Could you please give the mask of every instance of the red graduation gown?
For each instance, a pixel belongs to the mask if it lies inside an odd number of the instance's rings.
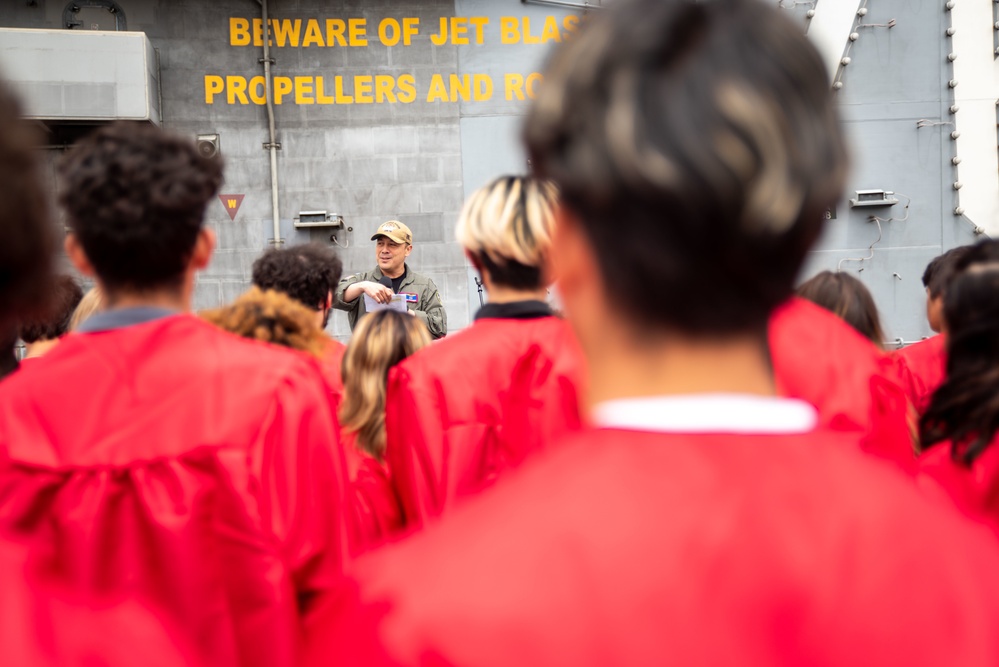
[[[925,411],[933,394],[943,382],[946,376],[946,336],[937,335],[897,351],[895,354],[901,371],[903,387],[917,411],[921,414]]]
[[[386,465],[358,448],[354,434],[342,431],[341,435],[349,479],[352,531],[351,543],[354,553],[359,553],[382,543],[402,529],[402,511],[389,477]]]
[[[293,352],[233,336],[186,314],[115,330],[67,336],[32,372],[16,374],[0,385],[0,527],[28,544],[35,567],[49,574],[53,584],[84,599],[123,595],[149,606],[208,665],[292,665],[300,646],[301,615],[315,594],[329,588],[340,573],[343,547],[341,535],[342,468],[327,387],[315,362]]]
[[[0,538],[0,644],[4,664],[20,667],[127,667],[139,663],[153,667],[180,667],[199,664],[196,655],[181,648],[159,619],[146,607],[133,599],[116,597],[102,600],[76,598],[71,594],[37,581],[38,577],[28,565],[27,549]]]
[[[387,395],[387,463],[408,525],[419,525],[429,517],[440,515],[455,499],[477,493],[553,439],[579,426],[580,420],[577,396],[584,376],[582,356],[568,324],[555,316],[530,319],[481,318],[465,330],[418,352],[391,370]]]
[[[870,461],[839,434],[775,435],[678,435],[606,430],[584,432],[455,511],[444,522],[360,560],[340,596],[314,617],[310,632],[310,665],[440,665],[532,667],[536,665],[820,665],[994,666],[999,663],[999,597],[998,546],[989,534],[923,497],[898,472]]]
[[[894,462],[907,471],[914,472],[916,463],[912,436],[914,424],[895,362],[833,313],[803,299],[794,298],[775,311],[771,318],[768,335],[777,389],[781,395],[804,400],[818,409],[821,426],[832,430],[860,434],[860,447],[867,452]]]
[[[999,438],[996,438],[974,462],[968,467],[953,461],[950,454],[951,442],[940,442],[926,449],[919,459],[919,483],[924,488],[942,491],[966,515],[987,522],[999,531]]]
[[[342,361],[347,347],[335,339],[330,339],[325,348],[322,360],[322,364],[324,375],[333,395],[333,403],[335,408],[338,408],[342,400],[344,388],[342,378]]]

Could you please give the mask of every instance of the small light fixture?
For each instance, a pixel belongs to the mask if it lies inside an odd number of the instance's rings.
[[[855,197],[849,200],[851,207],[869,207],[892,206],[898,203],[899,201],[894,192],[881,189],[869,189],[865,190],[856,190]]]
[[[343,226],[344,222],[343,216],[339,214],[331,214],[324,210],[315,210],[311,211],[301,211],[295,219],[294,224],[295,228],[339,228]]]

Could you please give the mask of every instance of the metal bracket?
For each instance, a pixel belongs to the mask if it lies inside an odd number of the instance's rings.
[[[105,9],[115,17],[115,28],[118,32],[127,30],[126,16],[121,6],[113,0],[75,0],[67,5],[63,12],[63,28],[71,29],[82,26],[82,22],[75,17],[82,8],[101,8]]]

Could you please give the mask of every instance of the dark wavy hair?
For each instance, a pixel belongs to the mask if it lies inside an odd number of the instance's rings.
[[[19,336],[26,343],[33,343],[43,340],[53,340],[67,333],[72,316],[83,297],[83,290],[73,276],[61,275],[56,278],[51,291],[47,298],[47,310],[39,316],[21,321]]]
[[[928,289],[931,298],[937,298],[944,294],[951,283],[957,275],[957,267],[975,246],[966,245],[954,247],[931,260],[924,271],[922,278],[923,285]]]
[[[558,185],[564,205],[578,219],[593,248],[604,284],[613,285],[615,308],[634,324],[649,330],[721,335],[764,330],[770,311],[791,295],[800,264],[821,230],[825,211],[839,198],[847,168],[846,150],[827,73],[818,52],[790,19],[758,0],[619,0],[614,11],[597,14],[555,52],[523,131],[535,173]],[[668,305],[649,307],[649,289],[670,295]]]
[[[101,281],[109,291],[124,289],[141,291],[179,284],[200,232],[208,203],[217,193],[223,178],[223,166],[220,157],[206,158],[199,153],[193,141],[166,132],[152,125],[121,121],[111,124],[82,139],[67,154],[58,169],[62,178],[61,202],[68,214],[69,224]]]
[[[933,395],[927,409],[920,420],[920,440],[924,448],[943,442],[951,442],[951,457],[958,463],[969,466],[987,448],[999,429],[999,241],[987,241],[988,248],[978,247],[978,258],[991,255],[991,259],[963,266],[945,294],[944,315],[948,325],[946,379]]]
[[[312,310],[320,310],[325,305],[328,294],[336,288],[342,272],[342,264],[340,259],[332,249],[317,243],[312,243],[281,249],[270,249],[255,261],[252,268],[252,283],[263,290],[274,290],[284,293]]]
[[[5,328],[15,318],[30,316],[38,311],[50,289],[57,237],[51,222],[48,199],[39,170],[37,136],[34,126],[22,118],[20,105],[7,85],[0,79],[0,227],[3,231],[3,239],[0,243],[0,324]]]
[[[877,307],[871,293],[862,282],[853,276],[840,272],[823,271],[802,284],[797,291],[798,296],[814,303],[833,313],[875,344],[879,348],[883,348],[884,336]]]

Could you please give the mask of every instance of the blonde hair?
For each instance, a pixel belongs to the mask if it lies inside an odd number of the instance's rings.
[[[86,292],[75,309],[69,321],[68,330],[73,331],[77,330],[81,324],[94,314],[103,310],[104,302],[104,297],[102,292],[99,287],[95,286]]]
[[[476,191],[466,200],[456,228],[456,239],[470,254],[478,258],[488,257],[492,264],[503,267],[512,261],[531,268],[541,268],[550,247],[557,191],[553,184],[527,176],[502,176]]]
[[[203,311],[199,314],[203,319],[220,328],[245,338],[261,341],[297,350],[321,357],[328,339],[315,322],[315,312],[281,292],[253,287],[230,304],[216,309]]]
[[[342,363],[342,374],[344,386],[344,397],[339,413],[342,429],[356,435],[358,445],[365,451],[379,459],[383,457],[386,445],[385,410],[388,369],[432,342],[428,327],[416,317],[393,311],[385,310],[366,315],[360,320],[348,345]]]

